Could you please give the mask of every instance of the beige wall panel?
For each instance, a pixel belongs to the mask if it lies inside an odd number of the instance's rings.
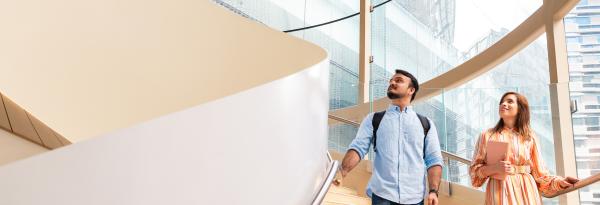
[[[6,130],[11,131],[12,131],[12,129],[10,125],[4,104],[1,95],[0,98],[0,127]]]
[[[571,116],[569,90],[569,67],[566,49],[565,30],[562,17],[557,19],[555,14],[548,12],[546,15],[545,24],[548,52],[548,60],[550,79],[550,97],[552,120],[552,124],[556,165],[556,174],[562,176],[577,176],[576,163]],[[559,196],[559,204],[566,205],[577,205],[580,203],[578,190],[570,193]],[[544,0],[544,6],[548,5],[557,6],[557,0]],[[566,0],[566,4],[574,6],[579,1],[575,0]]]
[[[18,136],[4,130],[0,129],[0,166],[12,162],[22,159],[48,151],[47,149],[41,146],[26,140]]]
[[[54,133],[54,134],[61,143],[61,144],[65,145],[69,145],[73,143],[72,142],[63,136],[55,132]]]
[[[0,7],[0,73],[10,73],[10,75],[0,75],[0,87],[3,93],[52,129],[73,141],[83,140],[224,97],[291,75],[327,58],[327,53],[317,46],[290,35],[285,35],[266,26],[244,18],[209,1],[201,0],[128,0],[94,0],[88,1],[66,0],[31,0],[27,1],[4,1]]]
[[[13,132],[26,138],[32,141],[37,143],[42,144],[42,143],[38,135],[34,129],[25,111],[10,99],[3,95],[2,96],[3,100],[6,107],[7,114],[11,124]]]
[[[62,146],[62,144],[56,136],[55,136],[53,131],[47,126],[36,118],[28,114],[28,116],[31,121],[41,140],[46,147],[53,149],[57,148]]]
[[[360,0],[360,12],[359,47],[359,76],[358,97],[357,102],[362,103],[369,102],[370,90],[370,67],[371,45],[371,13],[370,9],[372,5],[371,0]]]

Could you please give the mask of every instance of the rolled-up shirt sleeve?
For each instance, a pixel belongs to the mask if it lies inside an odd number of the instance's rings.
[[[425,141],[425,154],[424,152],[425,158],[425,164],[427,169],[428,169],[434,166],[442,166],[443,168],[443,159],[441,154],[441,150],[436,128],[435,125],[432,121],[428,119],[430,125],[430,129],[427,134]]]
[[[351,143],[348,150],[355,150],[359,155],[362,160],[370,148],[373,136],[373,127],[372,125],[373,113],[371,113],[366,117],[364,118],[358,130],[357,134],[355,138]]]

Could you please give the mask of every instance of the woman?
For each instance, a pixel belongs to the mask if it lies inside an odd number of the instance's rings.
[[[538,151],[539,143],[530,127],[530,116],[528,103],[525,97],[515,92],[507,92],[502,96],[499,107],[499,114],[501,118],[495,127],[481,134],[474,150],[473,161],[469,168],[473,187],[480,187],[487,181],[485,205],[537,205],[542,204],[540,194],[547,195],[571,187],[578,179],[571,177],[564,178],[550,175],[544,167]],[[491,164],[486,164],[486,149],[488,141],[499,141],[508,143],[508,152],[504,155],[506,160]]]

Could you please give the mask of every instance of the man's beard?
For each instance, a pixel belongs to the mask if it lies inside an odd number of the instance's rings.
[[[388,98],[392,100],[397,99],[404,97],[404,95],[400,94],[393,93],[392,90],[392,86],[391,84],[388,88],[387,95]]]
[[[404,96],[399,94],[398,94],[391,92],[393,91],[388,91],[387,93],[387,97],[392,100],[401,98],[402,97]]]

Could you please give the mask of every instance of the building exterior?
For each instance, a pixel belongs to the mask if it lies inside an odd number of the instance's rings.
[[[586,0],[582,0],[564,19],[565,29],[567,40],[567,46],[570,74],[570,82],[571,100],[576,101],[577,107],[577,111],[572,115],[577,166],[578,177],[582,178],[591,176],[600,172],[600,68],[600,26],[600,1]],[[594,204],[600,204],[600,185],[595,184],[580,190],[580,198],[581,204],[589,205]]]

